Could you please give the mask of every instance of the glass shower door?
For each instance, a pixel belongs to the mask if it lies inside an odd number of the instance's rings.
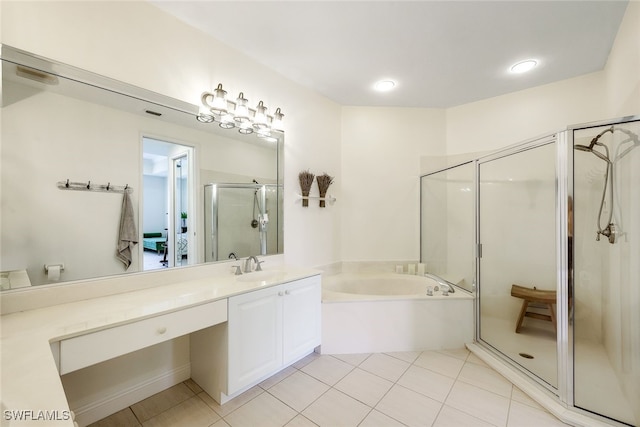
[[[531,373],[553,389],[557,388],[558,380],[557,366],[556,299],[557,277],[556,242],[556,145],[551,137],[483,159],[478,162],[478,191],[479,287],[479,318],[478,331],[479,339]]]
[[[640,318],[640,120],[623,123],[578,129],[573,131],[573,276],[573,291],[571,301],[571,313],[573,317],[574,387],[574,406],[631,425],[640,425]]]
[[[282,196],[281,186],[274,184],[220,183],[222,184],[206,184],[205,189],[204,201],[205,209],[205,260],[209,262],[259,255],[276,254],[282,247],[282,234],[276,231],[282,229],[282,219],[278,214],[278,205]]]
[[[188,224],[189,198],[189,182],[188,157],[186,154],[172,159],[174,169],[173,174],[174,183],[173,184],[173,210],[174,238],[173,236],[174,248],[173,252],[174,258],[173,266],[182,266],[190,264]]]
[[[470,292],[474,292],[475,276],[475,267],[474,244],[475,240],[474,219],[475,197],[474,186],[475,164],[471,162],[429,174],[421,177],[421,260],[425,265],[427,272],[435,274],[453,283]]]

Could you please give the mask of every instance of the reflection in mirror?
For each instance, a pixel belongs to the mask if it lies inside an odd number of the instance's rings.
[[[189,166],[193,157],[193,147],[172,143],[143,136],[143,226],[143,269],[148,270],[193,264],[194,260],[193,239],[189,239],[188,230],[193,227],[188,212],[193,212],[194,179],[191,172],[193,168]]]
[[[475,240],[474,227],[474,163],[467,163],[421,177],[421,262],[425,263],[426,271],[437,275],[469,291],[473,291],[475,272],[475,262],[473,250]]]
[[[2,45],[1,199],[0,270],[2,274],[2,290],[149,270],[145,265],[145,255],[153,254],[155,267],[185,266],[212,260],[204,256],[204,186],[211,183],[251,184],[255,182],[275,184],[277,195],[269,213],[269,232],[279,244],[266,246],[266,254],[282,253],[282,133],[271,132],[278,140],[273,142],[196,121],[199,107],[82,70],[42,58]],[[139,238],[128,269],[115,257],[122,204],[122,193],[103,191],[60,191],[56,183],[68,180],[92,185],[129,186]],[[154,153],[147,141],[170,143],[180,149],[174,152]],[[155,170],[161,162],[165,163],[164,190],[158,194],[163,185],[148,187],[152,177],[162,179]],[[45,271],[44,265],[59,265],[64,268]],[[249,217],[253,207],[248,203]]]
[[[279,239],[279,234],[271,231],[277,229],[277,223],[271,224],[271,217],[276,222],[278,217],[273,217],[279,203],[282,192],[278,188],[278,184],[261,184],[257,182],[251,184],[209,184],[205,186],[205,257],[207,261],[217,261],[245,257],[257,254],[264,255],[275,252],[282,243]]]

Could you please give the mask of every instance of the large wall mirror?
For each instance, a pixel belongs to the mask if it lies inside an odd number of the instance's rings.
[[[4,45],[2,49],[1,160],[0,264],[2,290],[183,266],[250,256],[283,253],[282,201],[283,134],[273,132],[269,140],[220,128],[217,123],[201,123],[196,120],[198,106],[53,61]],[[138,240],[131,253],[131,263],[128,267],[115,255],[122,234],[120,226],[126,192],[130,201]]]

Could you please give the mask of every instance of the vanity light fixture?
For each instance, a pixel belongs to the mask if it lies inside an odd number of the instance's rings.
[[[248,101],[244,96],[243,92],[240,92],[237,99],[233,102],[226,99],[227,92],[222,88],[222,84],[218,84],[217,88],[212,93],[208,92],[204,92],[201,97],[201,105],[196,119],[203,123],[208,123],[217,122],[221,128],[227,129],[238,128],[238,131],[243,134],[250,134],[255,131],[258,137],[263,138],[269,141],[278,140],[271,135],[271,130],[279,131],[283,131],[283,115],[281,109],[277,108],[273,116],[267,115],[267,108],[261,100],[254,110],[248,107]]]
[[[513,65],[509,70],[513,73],[519,74],[527,72],[531,70],[536,67],[539,63],[535,60],[533,59],[529,59],[527,60],[521,61]]]

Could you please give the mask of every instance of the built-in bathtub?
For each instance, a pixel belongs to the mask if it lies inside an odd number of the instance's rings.
[[[474,339],[473,312],[474,297],[456,286],[454,292],[444,296],[441,290],[434,291],[432,296],[427,296],[427,289],[441,286],[431,278],[405,274],[387,273],[340,273],[323,277],[322,308],[322,354],[336,354],[410,351],[461,348]]]

